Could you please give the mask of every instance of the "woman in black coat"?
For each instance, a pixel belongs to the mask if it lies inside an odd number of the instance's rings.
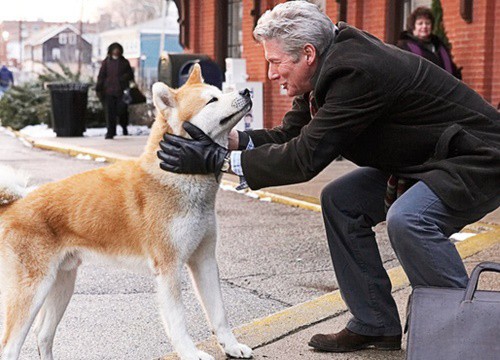
[[[461,71],[452,60],[450,51],[438,36],[432,34],[434,21],[434,17],[430,9],[425,7],[417,7],[410,15],[407,22],[408,29],[401,34],[397,46],[403,49],[423,57],[444,69],[459,79],[462,79]]]
[[[127,125],[128,125],[128,105],[122,101],[124,90],[128,88],[130,81],[134,81],[134,74],[132,69],[128,60],[123,57],[123,47],[118,43],[112,43],[108,48],[107,56],[102,63],[98,76],[96,91],[104,106],[106,118],[107,128],[106,139],[112,139],[116,134],[116,118],[119,117],[119,122],[123,129],[123,135],[128,135]]]

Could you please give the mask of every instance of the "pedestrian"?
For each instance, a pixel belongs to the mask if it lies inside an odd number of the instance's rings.
[[[120,44],[115,42],[108,46],[107,56],[103,61],[98,76],[96,87],[96,93],[103,103],[105,113],[107,128],[105,139],[112,139],[116,134],[116,118],[119,117],[119,123],[123,130],[123,135],[128,135],[128,131],[127,126],[129,121],[128,108],[128,104],[123,100],[124,93],[129,87],[130,82],[134,80],[134,74],[129,62],[123,55],[123,48]]]
[[[423,58],[384,43],[372,35],[341,22],[336,26],[313,4],[302,1],[281,3],[263,14],[254,30],[254,38],[263,45],[265,57],[269,64],[268,77],[281,85],[294,100],[292,108],[284,117],[281,125],[272,129],[230,133],[229,150],[207,140],[202,131],[188,122],[182,124],[192,139],[166,134],[159,153],[161,169],[178,173],[212,173],[227,168],[245,179],[251,189],[304,182],[317,175],[340,154],[360,167],[329,184],[322,190],[321,203],[327,239],[340,291],[352,315],[345,328],[335,333],[314,335],[308,345],[321,351],[345,352],[371,348],[387,350],[400,350],[402,330],[396,304],[391,294],[391,283],[382,263],[372,227],[385,220],[391,244],[412,285],[464,288],[469,280],[462,261],[449,236],[496,209],[500,203],[500,113],[467,85]]]
[[[433,34],[434,24],[435,20],[431,10],[426,7],[417,7],[409,16],[407,22],[407,30],[401,33],[400,38],[397,43],[398,47],[423,57],[444,69],[459,79],[462,79],[461,68],[457,68],[456,64],[453,62],[450,50],[446,46],[442,40],[438,36]]]
[[[14,83],[13,73],[4,65],[0,68],[0,99],[3,95]]]

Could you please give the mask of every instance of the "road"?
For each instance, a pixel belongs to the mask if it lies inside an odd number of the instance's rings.
[[[337,288],[325,238],[322,220],[319,213],[278,204],[260,201],[237,193],[221,190],[218,195],[217,206],[220,236],[217,253],[220,269],[223,294],[231,325],[234,327],[324,294]],[[75,294],[62,321],[55,339],[54,356],[58,359],[151,359],[159,357],[172,350],[157,313],[155,288],[152,278],[105,266],[84,265],[80,269]],[[6,164],[25,171],[32,175],[31,184],[39,184],[60,179],[84,171],[107,165],[31,148],[4,132],[0,132],[0,164]],[[185,273],[183,284],[184,300],[190,332],[196,341],[203,340],[211,334]],[[382,225],[375,228],[383,260],[388,268],[398,265]],[[21,354],[22,359],[38,359],[34,337],[31,332]]]

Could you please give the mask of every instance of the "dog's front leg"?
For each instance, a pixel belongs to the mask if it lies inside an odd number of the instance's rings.
[[[188,333],[186,325],[184,306],[182,302],[181,293],[180,278],[182,266],[178,266],[175,268],[171,268],[164,271],[159,270],[157,277],[159,303],[160,313],[168,335],[175,350],[182,360],[214,360],[214,358],[208,354],[197,349]]]
[[[216,335],[219,343],[223,348],[226,354],[234,358],[252,358],[252,350],[247,346],[238,342],[233,333],[228,323],[223,303],[220,287],[220,283],[218,267],[216,261],[215,255],[216,233],[204,239],[197,249],[190,258],[188,264],[193,282],[214,334]]]

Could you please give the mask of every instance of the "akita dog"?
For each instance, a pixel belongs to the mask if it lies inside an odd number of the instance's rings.
[[[46,184],[23,197],[23,189],[18,187],[12,176],[3,174],[4,184],[0,184],[0,290],[3,308],[4,325],[1,343],[3,360],[17,359],[33,321],[41,360],[51,360],[54,334],[72,295],[79,265],[90,257],[112,258],[149,272],[156,277],[161,317],[174,348],[183,360],[208,360],[214,357],[197,349],[187,331],[180,287],[181,271],[186,263],[214,334],[227,355],[237,358],[251,358],[253,352],[248,346],[238,343],[228,324],[221,295],[218,270],[215,256],[217,233],[215,202],[219,184],[213,175],[181,175],[166,172],[160,169],[156,153],[163,135],[167,132],[187,137],[182,127],[184,121],[192,122],[222,146],[227,146],[228,131],[252,108],[248,90],[223,94],[218,88],[203,83],[200,67],[195,65],[187,83],[179,89],[172,89],[162,83],[153,84],[153,99],[158,113],[144,152],[137,161],[123,161],[110,166],[82,173],[57,182]]]

